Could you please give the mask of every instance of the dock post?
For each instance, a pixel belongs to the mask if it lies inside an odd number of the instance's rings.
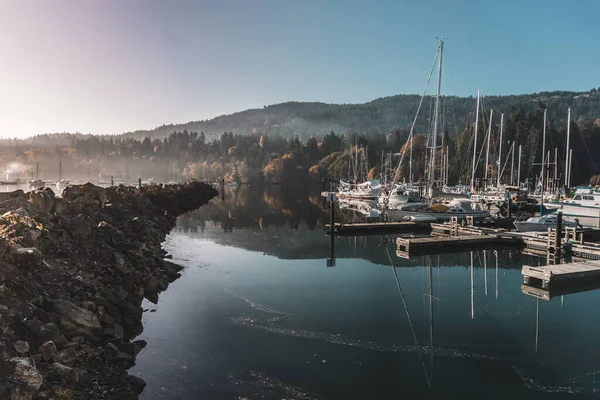
[[[508,203],[507,214],[507,218],[511,218],[512,199],[510,195],[508,197]]]
[[[138,178],[138,187],[141,188],[142,188],[142,182],[141,178]]]
[[[111,187],[114,186],[114,180],[112,174],[111,177]]]
[[[557,260],[560,264],[561,251],[562,251],[561,245],[562,233],[562,211],[558,209],[557,214],[556,224],[555,239],[555,264]]]

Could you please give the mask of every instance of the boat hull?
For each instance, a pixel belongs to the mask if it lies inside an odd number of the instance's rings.
[[[474,221],[492,220],[491,214],[486,211],[477,211],[460,213],[452,212],[454,213],[441,212],[419,211],[397,210],[386,210],[388,217],[391,221],[400,221],[405,220],[406,217],[421,217],[426,216],[434,219],[438,222],[449,222],[453,217],[457,217],[459,221],[465,220],[469,217],[473,217]]]

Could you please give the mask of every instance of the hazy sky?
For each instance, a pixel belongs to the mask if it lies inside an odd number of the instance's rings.
[[[167,0],[0,0],[0,136],[16,137],[52,132],[115,133],[201,119],[290,100],[353,103],[400,93],[421,93],[442,32],[445,38],[444,93],[473,96],[479,88],[485,94],[524,93],[555,89],[584,90],[600,86],[600,1],[508,0],[501,1],[417,0],[350,1],[284,0],[201,0],[189,1]]]

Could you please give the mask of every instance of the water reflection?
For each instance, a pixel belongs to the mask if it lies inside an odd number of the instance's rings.
[[[489,250],[415,257],[407,260],[397,257],[394,235],[336,238],[332,241],[322,230],[328,214],[316,190],[313,197],[299,189],[274,191],[241,187],[216,202],[181,219],[177,228],[164,244],[174,261],[187,267],[182,276],[161,297],[154,313],[144,314],[146,348],[139,356],[134,372],[149,381],[143,399],[199,398],[222,399],[241,398],[374,399],[402,397],[415,398],[546,398],[553,393],[556,399],[572,394],[579,398],[598,395],[600,336],[598,291],[570,294],[567,301],[543,301],[522,292],[521,266],[543,264],[546,260],[509,250]],[[327,259],[335,259],[334,268],[327,268]]]

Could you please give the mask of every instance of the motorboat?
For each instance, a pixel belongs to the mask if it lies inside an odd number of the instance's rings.
[[[556,227],[557,219],[557,212],[536,217],[532,217],[524,221],[515,221],[514,223],[515,227],[518,232],[546,232],[549,228]],[[563,216],[562,221],[562,227],[579,227],[579,222],[577,219],[571,220],[567,217]]]

